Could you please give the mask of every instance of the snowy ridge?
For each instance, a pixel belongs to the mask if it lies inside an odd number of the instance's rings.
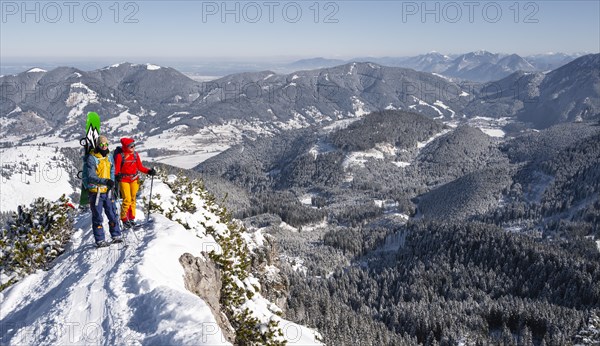
[[[130,244],[128,248],[122,249],[115,246],[97,250],[93,246],[93,238],[89,229],[90,215],[85,215],[79,223],[80,228],[73,237],[73,245],[58,261],[57,265],[48,272],[38,272],[3,292],[3,306],[0,317],[5,323],[13,323],[18,328],[7,330],[1,340],[9,344],[66,345],[89,344],[124,344],[133,342],[142,343],[157,341],[180,344],[197,340],[206,340],[205,344],[227,344],[218,332],[205,336],[202,329],[217,324],[209,309],[201,299],[186,291],[182,284],[171,280],[184,271],[181,267],[177,268],[173,241],[184,241],[198,246],[201,241],[173,223],[166,224],[160,216],[154,228],[145,230],[140,243],[131,242],[133,235],[129,236]],[[191,308],[194,314],[183,312]],[[178,326],[173,334],[168,332]],[[171,243],[163,244],[168,238]],[[158,252],[160,260],[155,259]]]
[[[335,150],[335,147],[331,144],[322,139],[321,139],[309,150],[309,154],[312,155],[313,159],[315,159],[321,154],[331,152]]]
[[[212,250],[218,253],[222,252],[217,240],[206,230],[210,228],[217,234],[227,231],[227,225],[220,222],[220,218],[206,208],[201,207],[194,213],[176,212],[168,218],[162,215],[153,213],[154,222],[135,232],[128,231],[124,233],[127,245],[118,244],[99,249],[94,248],[91,230],[91,215],[87,211],[77,217],[76,230],[65,253],[60,256],[50,270],[36,272],[0,293],[2,302],[0,339],[2,344],[69,345],[95,344],[108,345],[140,345],[144,344],[179,345],[230,345],[208,304],[203,299],[186,289],[183,268],[178,259],[185,253],[208,262],[206,254]],[[260,283],[250,275],[240,284],[251,286],[255,294],[244,302],[243,307],[248,308],[252,316],[263,322],[274,322],[282,331],[289,344],[313,345],[320,344],[314,331],[284,320],[276,314],[280,309],[260,295]],[[178,198],[166,182],[155,180],[152,194],[161,195],[158,208],[173,210]],[[205,206],[207,202],[196,195],[191,200],[198,206]],[[260,245],[260,235],[243,238]],[[138,206],[138,219],[144,218],[143,209]],[[147,197],[149,186],[145,183],[142,195]],[[171,183],[178,178],[169,176]],[[180,219],[176,223],[170,219]]]

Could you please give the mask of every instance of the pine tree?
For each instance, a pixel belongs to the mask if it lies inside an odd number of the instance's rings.
[[[0,290],[4,289],[28,274],[40,269],[48,269],[50,263],[64,251],[64,247],[73,232],[73,220],[72,209],[65,195],[53,203],[43,198],[36,199],[29,207],[19,206],[8,222],[0,231],[0,268],[2,279]]]

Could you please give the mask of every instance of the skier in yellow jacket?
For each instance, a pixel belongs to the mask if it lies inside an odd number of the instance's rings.
[[[115,185],[115,168],[112,155],[109,155],[108,140],[105,136],[99,136],[95,148],[87,156],[84,168],[84,183],[89,192],[90,207],[92,214],[92,222],[93,232],[96,244],[99,247],[107,246],[109,243],[105,241],[102,210],[104,210],[109,221],[109,230],[113,243],[122,242],[121,233],[115,207],[113,189]]]

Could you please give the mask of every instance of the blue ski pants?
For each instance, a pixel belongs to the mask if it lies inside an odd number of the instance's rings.
[[[104,240],[105,238],[103,226],[103,219],[102,210],[105,212],[109,222],[109,231],[112,237],[116,237],[121,236],[121,232],[115,204],[113,199],[109,199],[107,193],[101,193],[98,197],[97,193],[90,193],[89,196],[90,206],[92,214],[92,225],[94,237],[96,242]]]

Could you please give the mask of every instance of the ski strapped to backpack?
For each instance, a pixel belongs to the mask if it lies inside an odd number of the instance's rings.
[[[88,175],[85,167],[87,159],[91,151],[95,149],[96,142],[100,134],[100,116],[95,112],[89,112],[87,116],[85,137],[81,138],[79,142],[82,147],[83,145],[83,154],[82,158],[83,164],[82,170],[78,172],[77,176],[82,180],[82,184],[80,198],[80,206],[84,206],[90,203],[88,195],[89,193],[87,183]]]
[[[96,144],[100,135],[100,116],[95,112],[89,112],[86,123],[86,136],[80,139],[80,145],[83,146],[83,157],[82,155],[83,166],[82,170],[78,172],[77,176],[82,180],[81,194],[80,201],[80,206],[84,206],[89,204],[89,190],[95,188],[100,188],[101,186],[89,183],[89,174],[86,165],[92,151],[96,149]],[[94,206],[98,204],[100,194],[97,194],[94,202]],[[108,190],[108,198],[112,199],[112,190]],[[99,163],[99,159],[92,155],[97,164]],[[114,165],[114,161],[110,163]]]

